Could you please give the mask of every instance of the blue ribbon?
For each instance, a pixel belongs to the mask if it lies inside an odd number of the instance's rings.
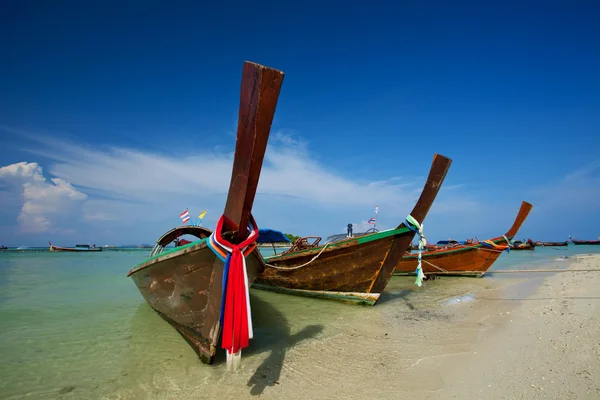
[[[224,262],[223,274],[222,281],[222,302],[220,312],[220,321],[219,319],[221,326],[223,323],[224,311],[226,296],[226,292],[228,277],[228,272],[230,263],[231,255],[229,252]]]

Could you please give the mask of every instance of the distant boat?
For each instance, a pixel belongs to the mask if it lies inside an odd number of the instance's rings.
[[[514,241],[510,248],[511,251],[516,250],[534,250],[535,248],[532,241],[530,240],[524,242],[522,241],[516,240],[518,241]]]
[[[50,246],[50,251],[53,252],[97,252],[102,251],[102,247],[96,247],[96,245],[91,246],[88,244],[78,244],[74,247],[63,247],[54,245],[50,242],[48,242]]]
[[[538,242],[534,242],[534,246],[549,247],[555,247],[564,246],[568,246],[568,241],[560,242],[546,242],[536,241]]]
[[[576,245],[600,245],[600,240],[576,240],[569,236],[570,239],[572,243],[573,243]],[[598,238],[600,239],[600,235]]]

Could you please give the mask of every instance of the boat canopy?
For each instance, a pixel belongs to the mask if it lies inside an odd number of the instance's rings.
[[[191,235],[201,239],[205,238],[211,235],[212,231],[210,229],[200,226],[195,226],[190,225],[186,226],[180,226],[172,229],[166,233],[157,240],[157,245],[164,247],[169,244],[177,238],[184,235]]]
[[[288,243],[291,241],[281,232],[276,230],[268,229],[259,229],[259,236],[257,240],[258,243],[281,243],[285,242]]]

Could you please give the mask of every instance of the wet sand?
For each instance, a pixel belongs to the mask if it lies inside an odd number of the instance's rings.
[[[564,272],[563,273],[499,274],[481,279],[446,277],[427,282],[419,289],[414,283],[414,277],[394,277],[376,307],[348,305],[330,301],[302,298],[252,290],[252,300],[255,339],[243,354],[241,371],[234,373],[225,372],[223,356],[212,368],[200,364],[178,337],[173,337],[168,360],[152,359],[133,361],[123,369],[122,377],[108,387],[100,385],[95,392],[66,393],[62,398],[147,399],[335,399],[375,398],[384,399],[599,399],[600,393],[600,272]],[[157,319],[155,328],[148,330],[148,318],[154,318],[151,310],[145,304],[138,312],[148,334],[163,330],[171,337],[170,328]],[[580,257],[568,267],[600,269],[600,257]],[[136,356],[143,357],[144,352],[135,351]]]

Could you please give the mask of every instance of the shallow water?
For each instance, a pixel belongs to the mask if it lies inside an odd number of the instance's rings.
[[[195,354],[179,335],[148,306],[126,274],[131,267],[144,259],[150,251],[131,251],[93,253],[7,252],[0,253],[0,399],[99,398],[181,398],[181,394],[211,388],[207,393],[235,396],[240,393],[259,394],[279,379],[288,349],[297,346],[311,346],[323,341],[348,339],[361,326],[385,325],[398,316],[399,304],[407,310],[403,320],[435,314],[436,310],[477,299],[477,292],[499,282],[512,280],[509,274],[486,277],[482,279],[445,277],[427,282],[420,288],[414,284],[414,277],[393,277],[376,307],[359,306],[252,290],[251,297],[255,337],[243,356],[244,368],[251,370],[248,382],[233,389],[226,375],[222,353],[216,365],[208,367],[200,363]],[[566,248],[547,248],[503,254],[493,266],[495,270],[518,269],[526,265],[563,266],[573,254],[600,252],[600,246],[570,246]]]

